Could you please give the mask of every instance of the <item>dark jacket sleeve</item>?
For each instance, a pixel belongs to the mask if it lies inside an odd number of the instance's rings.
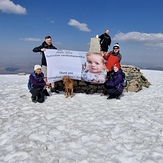
[[[115,87],[118,85],[119,85],[119,82],[120,84],[123,80],[123,78],[121,74],[117,74],[117,77],[112,79],[112,80],[106,82],[107,87],[108,86]]]
[[[43,48],[42,44],[41,46],[35,47],[33,50],[33,52],[42,52],[41,49]]]
[[[58,49],[53,45],[52,45],[52,49]]]
[[[112,51],[107,54],[105,52],[103,57],[105,60],[109,60],[108,59],[110,56],[112,52]]]
[[[35,88],[43,88],[46,84],[44,80],[43,80],[39,82],[38,83],[37,79],[34,78],[33,75],[30,75],[29,79],[30,79],[31,84],[33,84]]]
[[[119,53],[118,57],[119,61],[120,62],[122,58],[122,55]]]
[[[100,44],[101,44],[104,38],[104,34],[103,34],[99,36],[100,40]]]

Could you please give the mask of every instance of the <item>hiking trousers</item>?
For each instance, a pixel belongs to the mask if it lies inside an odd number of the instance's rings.
[[[44,90],[42,89],[34,88],[31,90],[30,91],[32,95],[31,97],[33,101],[34,100],[40,103],[44,102],[45,99],[44,94]]]

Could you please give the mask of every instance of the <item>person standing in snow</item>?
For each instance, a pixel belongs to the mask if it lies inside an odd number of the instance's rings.
[[[110,80],[107,80],[104,85],[104,95],[108,95],[108,98],[106,99],[117,98],[115,99],[120,99],[120,95],[121,95],[124,89],[124,88],[121,83],[123,83],[124,80],[123,75],[122,69],[117,66],[119,64],[115,64],[113,67],[113,71],[114,71]]]
[[[32,102],[36,103],[37,102],[41,103],[44,102],[44,98],[45,100],[44,96],[49,96],[49,94],[46,89],[45,87],[51,83],[49,83],[44,81],[44,74],[42,72],[42,67],[39,65],[35,65],[34,67],[34,71],[31,75],[30,73],[29,79],[30,87],[30,93],[33,95],[31,96]]]
[[[51,36],[46,36],[45,39],[46,40],[42,43],[43,44],[39,46],[34,48],[33,51],[34,52],[41,52],[42,56],[41,67],[42,65],[42,70],[44,74],[44,78],[46,82],[47,80],[47,64],[44,52],[46,49],[57,49],[54,45],[53,47],[52,40]],[[51,92],[53,92],[60,93],[58,92],[60,91],[56,90],[54,81],[52,84],[51,82]]]
[[[107,52],[109,47],[111,43],[111,37],[109,35],[109,30],[107,29],[106,29],[104,34],[103,32],[103,34],[99,36],[100,42],[101,52]]]

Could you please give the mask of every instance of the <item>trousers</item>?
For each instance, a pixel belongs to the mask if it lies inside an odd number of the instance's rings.
[[[40,103],[44,102],[45,98],[45,95],[47,91],[45,88],[45,90],[36,88],[34,88],[31,90],[30,91],[32,95],[31,97],[33,101],[34,100],[35,100]]]
[[[118,89],[114,87],[110,87],[104,86],[104,92],[102,92],[106,95],[108,95],[115,96],[113,95],[117,96],[122,94],[118,91]]]

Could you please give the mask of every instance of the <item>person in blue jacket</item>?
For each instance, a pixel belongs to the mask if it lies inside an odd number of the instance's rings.
[[[111,99],[113,98],[120,99],[120,97],[123,92],[124,88],[122,84],[124,79],[123,77],[123,73],[121,68],[119,69],[116,65],[116,63],[113,67],[113,73],[111,79],[110,79],[104,83],[104,95],[108,95],[108,98],[106,99]]]
[[[35,65],[34,67],[34,71],[31,75],[30,73],[29,79],[30,85],[30,93],[33,95],[31,96],[32,102],[36,103],[37,102],[41,103],[44,102],[45,99],[44,96],[49,96],[49,94],[46,89],[46,86],[50,84],[50,83],[44,81],[44,74],[42,73],[42,69],[40,65]]]

